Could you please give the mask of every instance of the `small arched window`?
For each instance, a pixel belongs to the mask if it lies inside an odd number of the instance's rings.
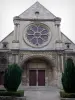
[[[8,48],[8,42],[3,42],[3,48],[6,49]]]
[[[71,42],[70,44],[70,42],[66,42],[65,45],[66,45],[66,49],[70,49]]]

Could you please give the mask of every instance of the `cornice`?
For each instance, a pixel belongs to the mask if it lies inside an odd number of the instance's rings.
[[[27,18],[20,18],[19,16],[15,16],[13,19],[13,22],[15,20],[19,21],[17,20],[22,21],[50,21],[54,22],[57,21],[61,21],[61,18],[57,17],[53,19],[43,19],[33,18],[35,19]]]

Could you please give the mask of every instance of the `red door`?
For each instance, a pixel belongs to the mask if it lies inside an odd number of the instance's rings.
[[[29,70],[29,86],[36,86],[36,70]]]
[[[38,86],[45,86],[45,70],[38,70]]]

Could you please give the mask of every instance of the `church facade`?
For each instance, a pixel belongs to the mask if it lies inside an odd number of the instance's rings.
[[[64,70],[64,64],[66,60],[68,57],[74,60],[75,62],[75,44],[67,37],[60,31],[60,26],[61,18],[57,17],[50,12],[43,6],[38,2],[37,2],[34,4],[24,12],[18,16],[16,16],[13,18],[14,26],[14,30],[6,37],[0,42],[0,85],[3,84],[2,82],[5,69],[8,67],[8,64],[16,63],[23,69],[21,85],[26,86],[58,86],[62,83],[60,83],[61,78],[61,74]]]

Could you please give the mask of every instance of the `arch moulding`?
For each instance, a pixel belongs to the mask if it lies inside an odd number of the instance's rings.
[[[51,63],[51,65],[53,65],[56,69],[57,65],[56,55],[51,54],[53,53],[47,52],[39,52],[41,53],[37,52],[38,53],[34,52],[29,52],[27,53],[21,53],[20,56],[20,63],[19,61],[21,67],[27,60],[35,58],[40,58],[45,60]]]

